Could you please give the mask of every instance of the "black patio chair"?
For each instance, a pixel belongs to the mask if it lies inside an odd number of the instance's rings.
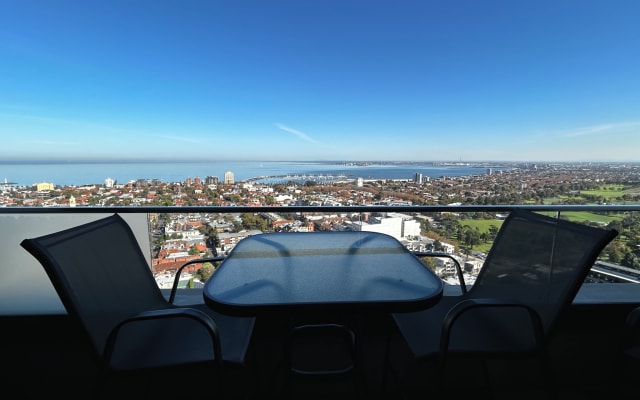
[[[118,214],[68,229],[34,238],[24,239],[20,244],[42,264],[69,316],[79,323],[91,343],[98,369],[95,398],[135,394],[144,398],[181,397],[202,397],[195,389],[199,386],[212,397],[224,397],[232,392],[226,388],[229,367],[243,368],[254,324],[254,318],[235,318],[217,314],[202,305],[178,306],[166,300],[158,286],[130,226]],[[207,381],[198,384],[198,377]]]
[[[504,221],[473,286],[458,296],[443,296],[442,301],[430,309],[409,313],[394,313],[393,317],[404,341],[412,353],[414,363],[411,367],[423,366],[422,371],[433,371],[433,387],[437,391],[455,391],[469,385],[473,394],[483,389],[475,384],[466,384],[463,376],[481,375],[480,384],[491,394],[497,388],[491,382],[487,361],[494,359],[525,359],[541,361],[542,384],[538,388],[553,396],[554,383],[546,349],[558,320],[570,305],[600,253],[617,234],[615,230],[601,229],[516,208]],[[454,356],[481,360],[481,374],[458,371],[454,374],[447,368]],[[415,393],[419,398],[425,386],[405,384],[404,389],[408,398]],[[500,388],[512,389],[515,379],[504,383]],[[517,378],[520,371],[516,369],[507,370]],[[418,379],[427,379],[426,375],[418,374]],[[531,382],[537,385],[541,379]]]

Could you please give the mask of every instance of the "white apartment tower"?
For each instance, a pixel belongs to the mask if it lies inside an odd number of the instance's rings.
[[[234,184],[234,176],[233,172],[229,171],[228,171],[224,173],[224,183],[227,184]]]

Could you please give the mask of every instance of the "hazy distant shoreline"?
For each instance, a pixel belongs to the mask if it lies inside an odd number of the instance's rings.
[[[230,159],[205,160],[197,159],[191,160],[185,159],[85,159],[37,159],[33,160],[25,159],[0,159],[0,165],[82,165],[135,164],[204,164],[208,163],[215,164],[225,163],[236,164],[241,163],[252,164],[259,163],[278,164],[325,165],[388,166],[401,165],[461,166],[476,167],[511,167],[523,165],[591,165],[595,164],[616,165],[631,165],[640,164],[640,162],[630,161],[625,162],[619,161],[541,161],[477,160],[473,161],[453,160],[427,160],[423,161],[407,160],[252,160]]]
[[[446,162],[432,161],[425,162],[411,161],[213,161],[167,161],[155,162],[143,160],[121,162],[113,161],[60,161],[42,160],[35,162],[2,160],[0,164],[0,184],[6,180],[9,184],[17,186],[29,186],[43,182],[51,183],[62,186],[75,186],[103,184],[106,178],[114,179],[118,184],[141,179],[158,179],[164,182],[183,182],[188,178],[199,178],[203,180],[209,176],[214,176],[223,181],[225,172],[232,171],[236,182],[267,176],[292,176],[317,175],[332,176],[343,175],[352,178],[396,180],[412,180],[417,172],[425,177],[434,178],[454,176],[467,176],[509,170],[516,168],[530,168],[534,166],[562,165],[569,166],[635,164],[633,163],[577,163],[573,162],[559,163],[501,162],[472,162],[450,161]]]

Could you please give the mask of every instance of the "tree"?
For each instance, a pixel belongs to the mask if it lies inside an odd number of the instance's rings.
[[[473,229],[469,226],[465,226],[462,233],[462,242],[468,245],[470,250],[472,250],[474,245],[478,245],[481,241],[480,237],[480,233],[477,227]]]
[[[433,244],[434,251],[443,251],[443,246],[441,241],[439,240],[435,240]]]
[[[243,229],[250,230],[259,230],[263,232],[267,231],[268,225],[267,220],[258,215],[249,213],[241,214],[242,225]]]
[[[435,272],[436,268],[434,257],[420,257],[420,260],[431,270]]]
[[[489,239],[494,241],[498,233],[499,229],[496,225],[490,225],[488,229],[489,235]]]
[[[206,263],[203,263],[202,267],[195,272],[195,274],[201,282],[204,282],[209,279],[209,278],[213,273],[215,269],[212,263],[208,262],[204,262]]]
[[[636,255],[632,253],[626,253],[621,261],[621,265],[631,268],[636,269],[640,269],[640,261]]]
[[[607,256],[609,261],[613,263],[620,263],[624,256],[624,251],[621,249],[619,244],[615,242],[612,242],[606,247],[604,252]]]

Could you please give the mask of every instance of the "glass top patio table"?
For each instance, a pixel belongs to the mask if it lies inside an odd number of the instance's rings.
[[[249,315],[303,307],[307,310],[316,307],[323,310],[333,307],[341,309],[372,309],[393,312],[413,311],[427,308],[436,303],[442,295],[443,283],[437,276],[395,238],[382,233],[354,231],[338,232],[324,232],[297,232],[267,233],[251,236],[241,240],[231,251],[205,284],[203,294],[206,304],[217,311],[234,315]]]

